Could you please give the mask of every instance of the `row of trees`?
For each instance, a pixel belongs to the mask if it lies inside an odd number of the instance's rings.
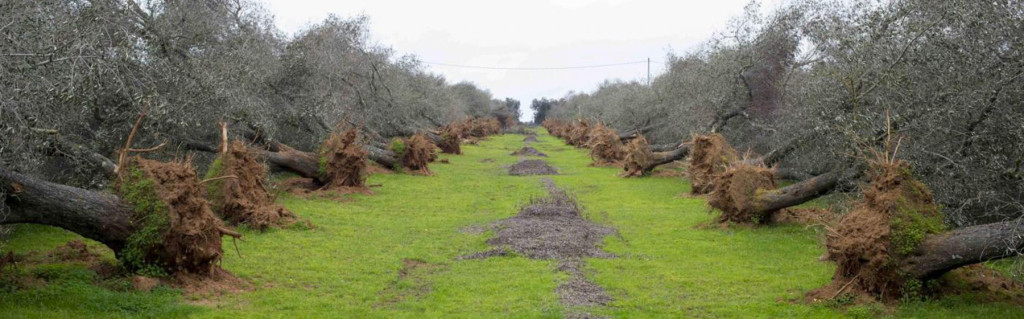
[[[812,0],[795,2],[764,16],[756,3],[749,5],[744,15],[733,20],[727,29],[688,54],[670,56],[669,69],[649,86],[636,82],[605,82],[593,93],[574,93],[548,103],[543,116],[567,120],[581,117],[606,124],[624,133],[643,129],[651,144],[675,145],[689,140],[693,134],[720,133],[739,150],[765,154],[777,148],[796,148],[777,164],[786,177],[799,179],[852,167],[866,167],[864,149],[882,145],[885,135],[902,136],[898,152],[913,168],[915,174],[933,190],[951,225],[959,227],[1018,217],[1024,214],[1024,110],[1019,104],[1024,98],[1024,13],[1021,1],[934,1],[910,0],[882,1],[862,0],[850,1]],[[838,182],[840,188],[854,189],[864,175],[848,175]]]

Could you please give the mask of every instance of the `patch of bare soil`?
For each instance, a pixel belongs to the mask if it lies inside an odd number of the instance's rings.
[[[603,251],[599,246],[605,236],[617,234],[616,229],[591,223],[583,217],[581,208],[574,196],[562,189],[557,188],[550,179],[543,180],[548,189],[548,197],[534,198],[513,217],[495,222],[492,227],[495,231],[495,236],[487,241],[494,249],[461,257],[461,259],[475,259],[506,255],[511,252],[534,259],[552,259],[560,261],[559,269],[569,274],[570,278],[556,289],[562,303],[570,309],[574,316],[589,316],[580,307],[604,305],[612,301],[603,288],[587,280],[583,258],[611,258],[616,256]]]
[[[517,156],[531,156],[544,157],[548,157],[548,155],[544,153],[539,151],[532,147],[526,146],[510,154],[510,155]]]
[[[536,135],[527,135],[523,140],[523,142],[529,143],[532,142],[538,142]]]
[[[330,188],[321,188],[313,178],[293,177],[281,181],[276,184],[276,188],[302,198],[317,198],[346,201],[346,198],[342,195],[355,194],[372,195],[373,191],[368,186],[350,187],[346,187],[342,186]]]
[[[161,282],[165,284],[182,290],[186,296],[200,297],[199,303],[207,302],[209,300],[204,300],[218,297],[227,294],[234,294],[249,291],[253,289],[252,284],[222,269],[218,268],[208,274],[202,275],[187,273],[179,273],[167,278],[162,278]]]
[[[1009,278],[1000,272],[986,267],[980,263],[954,270],[944,275],[939,282],[935,292],[938,296],[963,296],[968,295],[980,302],[1004,302],[1019,305],[1024,305],[1024,283]]]
[[[431,263],[418,259],[406,258],[402,260],[402,266],[399,270],[397,279],[391,282],[381,291],[377,295],[382,299],[372,305],[375,308],[386,308],[410,299],[418,299],[429,294],[433,289],[433,285],[429,282],[427,277],[432,274],[436,273],[445,269],[445,265]]]
[[[526,175],[557,175],[558,171],[554,168],[550,166],[543,160],[522,160],[515,164],[508,167],[508,173],[511,175],[521,176]]]

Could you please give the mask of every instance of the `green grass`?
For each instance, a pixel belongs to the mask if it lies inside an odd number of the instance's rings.
[[[367,183],[380,185],[371,196],[355,195],[343,202],[282,196],[278,201],[317,226],[314,230],[286,229],[261,233],[245,230],[245,242],[237,242],[240,256],[228,240],[223,267],[257,286],[253,291],[217,297],[187,297],[166,288],[152,293],[121,292],[98,283],[84,266],[71,264],[59,269],[71,274],[50,280],[48,285],[0,292],[0,317],[167,317],[224,318],[234,317],[472,318],[560,318],[565,312],[553,290],[566,278],[554,262],[516,257],[502,257],[479,260],[457,260],[458,256],[485,250],[489,233],[466,231],[515,214],[521,203],[544,192],[537,176],[516,177],[507,175],[503,167],[517,160],[507,154],[523,146],[521,135],[494,136],[479,145],[463,145],[464,156],[441,155],[452,164],[433,163],[434,176],[373,174]],[[829,283],[833,267],[817,259],[823,253],[821,230],[799,226],[724,229],[697,227],[714,219],[703,199],[681,196],[690,187],[684,179],[664,177],[620,179],[615,168],[589,167],[589,155],[543,133],[533,146],[552,156],[546,159],[563,173],[552,179],[577,193],[591,220],[617,228],[622,237],[607,237],[604,248],[620,257],[587,260],[589,278],[605,288],[615,301],[591,312],[614,317],[807,317],[855,317],[883,315],[898,317],[1022,317],[1024,313],[1014,305],[978,302],[971,296],[908,304],[893,309],[865,306],[844,309],[800,302],[806,292]],[[37,226],[21,226],[6,245],[17,252],[51,249],[76,236],[63,231]],[[432,266],[400,277],[403,259],[420,259]]]

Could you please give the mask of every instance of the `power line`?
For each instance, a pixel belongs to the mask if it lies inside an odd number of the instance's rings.
[[[593,65],[575,66],[553,67],[504,67],[482,66],[467,65],[444,63],[437,62],[421,61],[421,63],[433,65],[477,69],[500,70],[557,70],[578,69],[599,68],[619,66],[639,64],[643,64],[652,62],[661,63],[661,62],[642,60],[644,61],[639,61],[605,64]]]

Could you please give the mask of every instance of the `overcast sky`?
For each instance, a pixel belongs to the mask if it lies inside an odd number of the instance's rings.
[[[557,70],[491,70],[439,65],[435,63],[472,66],[514,68],[535,68],[601,65],[651,60],[651,73],[655,76],[663,71],[667,52],[685,53],[725,27],[729,19],[740,15],[748,0],[625,1],[621,0],[483,1],[440,1],[355,0],[345,1],[315,0],[263,0],[275,17],[279,28],[290,36],[312,24],[320,22],[330,13],[345,17],[369,15],[372,40],[378,44],[392,47],[402,54],[414,54],[424,61],[430,71],[444,75],[451,83],[469,81],[491,91],[495,98],[511,97],[521,101],[525,120],[533,119],[529,101],[542,97],[555,98],[564,96],[568,91],[591,92],[605,79],[647,80],[647,63],[598,68]],[[773,9],[780,0],[764,0],[762,10]]]

